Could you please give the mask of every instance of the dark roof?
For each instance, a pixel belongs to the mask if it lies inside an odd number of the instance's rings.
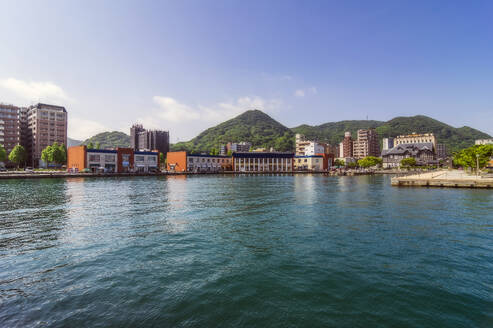
[[[117,150],[107,149],[87,149],[87,152],[98,153],[112,153],[116,154],[117,152]]]
[[[294,157],[294,153],[286,152],[235,152],[231,155],[235,158],[292,158]]]
[[[67,112],[65,108],[66,107],[60,106],[47,104],[41,103],[39,103],[35,105],[32,107],[39,108],[43,108],[41,107],[48,108],[62,110],[63,112]]]
[[[391,155],[401,155],[407,153],[408,153],[414,156],[418,154],[419,152],[424,151],[428,151],[426,150],[433,152],[433,144],[431,143],[412,143],[410,144],[400,144],[396,146],[391,149],[382,151],[382,156]]]
[[[321,155],[307,155],[303,156],[293,156],[296,158],[323,158],[323,156]]]
[[[134,154],[137,155],[156,155],[160,154],[158,152],[146,151],[134,151]]]

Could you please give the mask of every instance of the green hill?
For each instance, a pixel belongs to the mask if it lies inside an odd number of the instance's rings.
[[[302,125],[289,129],[261,111],[257,110],[250,110],[232,119],[206,130],[188,142],[181,142],[171,146],[171,150],[185,150],[195,152],[208,151],[230,141],[234,142],[251,141],[254,147],[273,147],[277,150],[294,151],[294,133],[304,134],[308,138],[336,145],[342,140],[345,132],[350,131],[355,139],[358,129],[376,128],[381,140],[385,137],[395,137],[402,134],[416,133],[434,133],[439,143],[444,143],[450,152],[472,146],[475,139],[490,138],[488,134],[469,127],[456,128],[426,116],[397,117],[387,122],[368,120],[351,120],[327,123],[316,126]]]
[[[423,115],[408,117],[397,117],[387,122],[375,121],[344,121],[331,123],[327,123],[317,126],[302,125],[291,129],[296,133],[300,133],[304,134],[308,137],[333,144],[339,143],[342,139],[345,131],[350,131],[354,139],[358,129],[375,128],[381,139],[385,137],[395,137],[402,134],[419,133],[434,133],[438,143],[444,143],[450,152],[469,147],[474,144],[475,139],[489,138],[489,135],[475,129],[468,127],[455,128],[442,122]]]
[[[403,134],[409,134],[414,132],[421,133],[425,133],[430,132],[434,133],[438,143],[442,143],[446,145],[449,152],[457,151],[461,149],[473,146],[476,139],[490,138],[489,135],[473,128],[467,127],[456,128],[439,121],[426,116],[418,115],[419,116],[405,117],[397,117],[385,123],[377,128],[377,131],[381,138],[389,136],[394,137]]]
[[[292,131],[275,120],[268,115],[259,110],[249,110],[234,118],[206,130],[188,142],[182,142],[172,145],[172,150],[186,150],[194,152],[209,151],[213,148],[218,149],[219,146],[230,142],[236,142],[247,141],[252,143],[253,147],[273,147],[277,150],[294,150],[294,135]]]
[[[111,132],[106,132],[100,133],[90,138],[85,140],[82,144],[86,145],[93,142],[94,147],[99,141],[101,149],[107,148],[126,147],[130,147],[131,142],[130,141],[130,136],[122,132],[116,131]]]
[[[315,140],[328,143],[334,145],[338,144],[344,138],[344,134],[346,131],[350,131],[355,139],[357,130],[360,129],[377,128],[386,122],[367,120],[347,120],[345,121],[325,123],[317,126],[303,125],[290,129],[295,133],[299,133],[305,135],[310,140]]]

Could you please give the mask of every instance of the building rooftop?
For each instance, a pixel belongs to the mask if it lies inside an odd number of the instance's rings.
[[[433,151],[433,144],[431,143],[412,143],[408,144],[401,144],[394,147],[388,150],[383,150],[382,152],[382,156],[389,155],[401,155],[406,153],[407,152],[411,154],[412,155],[417,155],[419,151],[427,150],[432,151]]]
[[[234,152],[231,157],[238,158],[292,158],[294,157],[294,153],[288,152]]]

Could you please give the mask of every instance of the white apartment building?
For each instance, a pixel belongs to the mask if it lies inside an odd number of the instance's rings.
[[[479,140],[475,140],[475,145],[482,145],[493,144],[493,139],[477,139]]]
[[[317,154],[323,154],[325,153],[325,149],[324,145],[315,141],[312,141],[306,140],[305,136],[300,134],[296,134],[296,156],[314,156]]]

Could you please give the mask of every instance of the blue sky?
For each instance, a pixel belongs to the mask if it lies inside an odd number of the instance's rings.
[[[2,44],[0,55],[0,101],[22,105],[40,101],[65,105],[69,113],[69,137],[84,138],[106,130],[128,131],[133,122],[142,122],[146,127],[170,130],[172,142],[187,140],[205,129],[251,108],[260,108],[290,128],[303,123],[315,124],[348,119],[388,120],[396,116],[424,114],[458,127],[468,125],[493,135],[493,2],[489,1],[207,1],[18,1],[0,1],[0,33]]]

